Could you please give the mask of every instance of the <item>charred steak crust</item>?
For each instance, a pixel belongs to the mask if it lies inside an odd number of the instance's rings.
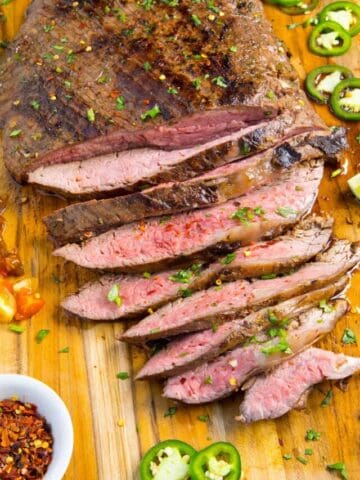
[[[236,107],[242,104],[260,106],[266,109],[295,110],[306,119],[308,125],[322,125],[299,88],[298,80],[282,43],[274,37],[269,23],[264,19],[261,1],[247,0],[240,3],[229,0],[219,0],[217,7],[223,15],[216,21],[210,21],[208,4],[184,0],[176,6],[162,2],[140,3],[134,0],[121,4],[116,0],[83,0],[75,4],[66,0],[34,0],[16,42],[9,48],[1,69],[0,122],[4,129],[4,156],[7,167],[17,179],[24,179],[26,175],[49,151],[119,130],[134,132],[145,125],[140,116],[157,105],[161,113],[150,119],[151,124],[158,125],[198,112],[220,108]],[[9,137],[14,128],[22,132],[16,137]],[[238,45],[240,56],[230,50]],[[106,136],[99,142],[106,143]]]

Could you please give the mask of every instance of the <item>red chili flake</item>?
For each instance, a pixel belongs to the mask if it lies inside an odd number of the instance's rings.
[[[53,447],[53,438],[51,434],[50,427],[42,416],[40,416],[35,405],[28,403],[23,403],[17,400],[11,399],[7,399],[0,402],[0,476],[1,480],[39,480],[43,478],[52,459]]]

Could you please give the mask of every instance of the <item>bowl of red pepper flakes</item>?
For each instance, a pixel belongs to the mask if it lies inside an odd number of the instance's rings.
[[[36,379],[24,375],[2,374],[0,378],[0,480],[61,480],[67,469],[73,452],[73,428],[70,415],[63,401],[50,387]]]

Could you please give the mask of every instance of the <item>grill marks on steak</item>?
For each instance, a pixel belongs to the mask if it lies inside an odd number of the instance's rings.
[[[63,153],[45,157],[49,150],[92,138],[97,135],[126,130],[133,133],[144,125],[140,115],[158,103],[162,113],[150,122],[156,126],[192,113],[246,104],[297,112],[305,119],[308,126],[321,125],[298,86],[296,75],[289,62],[282,44],[273,35],[269,23],[264,19],[261,2],[257,0],[246,1],[236,5],[230,0],[219,0],[218,7],[225,14],[218,23],[209,21],[207,5],[184,0],[179,8],[157,2],[148,11],[134,0],[121,4],[116,1],[85,1],[74,7],[66,1],[35,0],[16,42],[8,51],[1,74],[2,82],[6,87],[0,98],[1,123],[5,125],[4,136],[5,161],[8,168],[20,180],[42,159],[46,162],[62,158]],[[117,110],[116,95],[125,97],[125,109]],[[19,137],[12,138],[8,135],[14,127],[23,131]],[[242,55],[231,54],[228,48],[237,44]],[[87,111],[92,108],[96,115],[94,121],[87,121]],[[202,21],[201,26],[195,26],[190,15],[197,15]],[[116,18],[118,7],[125,16],[123,22]],[[31,108],[32,100],[40,103],[40,109]],[[159,22],[159,13],[167,16],[167,21]],[[151,69],[144,70],[144,62],[151,63]],[[218,83],[221,76],[226,85],[225,89]],[[101,137],[102,149],[107,143],[106,137]],[[169,93],[169,88],[176,88],[177,95]],[[52,30],[44,29],[44,25],[54,25]],[[13,104],[14,99],[20,99],[20,103]],[[103,13],[106,5],[110,13]],[[165,74],[165,80],[158,79]]]
[[[164,184],[128,195],[100,200],[94,200],[70,205],[47,216],[44,220],[50,237],[57,246],[72,242],[79,242],[90,238],[109,229],[146,218],[172,214],[222,203],[230,199],[237,197],[264,185],[274,183],[281,172],[279,164],[284,164],[286,155],[287,168],[302,159],[308,160],[321,157],[323,153],[307,144],[308,133],[293,138],[274,151],[270,150],[213,170],[201,176],[187,181]]]
[[[312,207],[323,170],[323,163],[314,161],[311,165],[306,163],[297,166],[280,176],[278,184],[262,188],[239,198],[215,207],[179,214],[167,221],[156,219],[146,220],[141,223],[129,224],[102,234],[89,240],[82,245],[70,244],[54,251],[54,255],[62,257],[84,267],[104,269],[120,268],[124,269],[135,268],[159,268],[162,264],[191,258],[195,255],[220,245],[231,245],[237,242],[249,242],[257,239],[273,237],[287,227],[295,223]],[[261,206],[266,213],[262,216],[256,216],[248,225],[230,216],[240,208],[249,208],[254,209]],[[291,208],[289,215],[280,215],[278,209],[285,206]]]
[[[177,274],[176,270],[165,271],[154,275],[147,280],[141,275],[108,275],[101,277],[99,281],[85,285],[77,294],[69,296],[62,302],[62,306],[69,312],[78,316],[98,320],[110,320],[143,314],[150,308],[155,308],[182,295],[182,288],[186,288],[193,292],[209,286],[218,278],[222,281],[228,281],[241,278],[252,277],[289,270],[309,260],[326,247],[331,236],[333,220],[329,217],[324,218],[313,215],[302,221],[290,232],[273,240],[257,243],[235,250],[235,258],[230,264],[224,264],[222,259],[203,267],[197,275],[191,276],[187,284],[182,284],[172,281],[169,277]],[[107,294],[114,284],[119,285],[123,302],[120,308],[107,300]]]
[[[267,308],[251,313],[243,318],[238,319],[219,325],[217,329],[206,330],[185,336],[168,344],[165,348],[153,356],[149,360],[137,375],[137,379],[160,377],[168,377],[190,369],[199,364],[213,359],[223,353],[234,348],[248,339],[257,335],[266,329],[275,326],[269,319],[269,312],[277,318],[279,325],[285,318],[290,320],[300,315],[313,306],[318,305],[321,300],[328,300],[343,290],[349,280],[345,277],[334,284],[299,296],[278,304],[271,308]]]
[[[122,340],[133,343],[139,343],[160,338],[165,338],[182,333],[191,332],[213,327],[225,321],[232,320],[245,315],[252,310],[257,310],[263,307],[273,305],[280,301],[320,288],[339,279],[348,271],[360,262],[360,250],[359,245],[339,240],[323,254],[319,254],[315,261],[304,265],[295,272],[289,275],[268,280],[256,280],[252,282],[240,280],[222,285],[221,289],[214,287],[196,293],[190,297],[168,304],[129,329],[121,336]]]
[[[256,373],[272,368],[287,359],[291,355],[298,353],[317,341],[319,338],[333,329],[338,319],[346,313],[349,304],[344,300],[338,300],[332,304],[333,310],[327,314],[319,308],[313,308],[300,315],[290,324],[287,333],[287,341],[292,353],[275,353],[268,355],[261,350],[276,345],[279,341],[279,337],[268,341],[265,334],[263,344],[253,344],[232,350],[209,363],[204,364],[192,370],[171,378],[166,383],[164,389],[164,396],[190,404],[205,403],[228,396],[241,387],[248,378]]]
[[[245,397],[240,407],[240,416],[236,418],[245,424],[266,419],[271,419],[280,417],[299,405],[300,402],[303,407],[303,400],[308,394],[313,386],[325,380],[339,380],[349,377],[360,370],[360,359],[335,353],[317,348],[311,348],[284,362],[270,373],[257,377],[246,392]]]

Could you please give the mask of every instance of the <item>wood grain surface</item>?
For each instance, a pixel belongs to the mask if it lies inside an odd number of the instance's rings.
[[[116,372],[127,371],[132,376],[144,362],[144,354],[135,348],[130,348],[115,341],[115,334],[125,328],[123,323],[94,323],[67,318],[58,308],[59,300],[89,278],[89,273],[51,258],[51,245],[47,242],[41,217],[64,204],[62,200],[40,194],[31,187],[20,187],[13,182],[3,167],[0,154],[0,195],[8,198],[6,239],[9,245],[18,247],[27,272],[40,278],[40,290],[46,301],[46,308],[26,325],[26,332],[20,335],[10,332],[6,325],[0,325],[0,372],[29,374],[47,383],[59,393],[71,412],[75,430],[75,451],[65,480],[115,480],[136,479],[139,459],[145,450],[160,440],[175,438],[190,442],[197,449],[217,440],[227,440],[239,447],[243,461],[245,480],[329,480],[337,476],[326,471],[326,465],[342,461],[346,463],[350,480],[358,480],[360,476],[360,376],[351,380],[345,394],[333,385],[334,397],[330,406],[321,409],[320,404],[330,385],[324,384],[311,394],[308,408],[303,412],[295,411],[276,421],[261,422],[252,426],[242,426],[235,422],[240,396],[236,395],[224,401],[207,406],[191,407],[180,406],[173,417],[163,417],[172,403],[162,398],[160,385],[116,379]],[[342,157],[346,173],[332,180],[328,169],[322,182],[316,210],[331,213],[335,218],[335,232],[339,237],[360,240],[360,206],[349,193],[345,179],[359,171],[360,146],[356,139],[360,132],[359,123],[349,126],[348,138],[352,148]],[[276,34],[285,41],[292,54],[292,61],[302,79],[313,67],[325,64],[329,60],[309,54],[306,44],[309,29],[288,30],[286,25],[306,17],[288,17],[272,7],[266,7],[266,14],[273,23]],[[319,345],[325,348],[352,355],[360,355],[359,346],[342,346],[341,339],[345,327],[351,326],[360,340],[360,317],[356,310],[360,305],[360,273],[355,273],[348,294],[353,309]],[[15,0],[2,8],[7,20],[1,26],[3,39],[12,39],[21,24],[28,0]],[[335,61],[351,68],[356,76],[360,77],[360,51],[358,40],[353,43],[351,51]],[[313,447],[314,453],[306,466],[294,459],[287,461],[282,458],[284,454],[303,455],[305,447]],[[320,441],[309,444],[303,437],[310,427],[322,432]],[[328,125],[341,124],[323,107],[315,106]],[[35,342],[36,331],[43,328],[50,329],[50,334],[40,345]],[[204,414],[209,415],[209,423],[200,422],[197,417]],[[57,353],[62,347],[69,347],[69,353]]]

